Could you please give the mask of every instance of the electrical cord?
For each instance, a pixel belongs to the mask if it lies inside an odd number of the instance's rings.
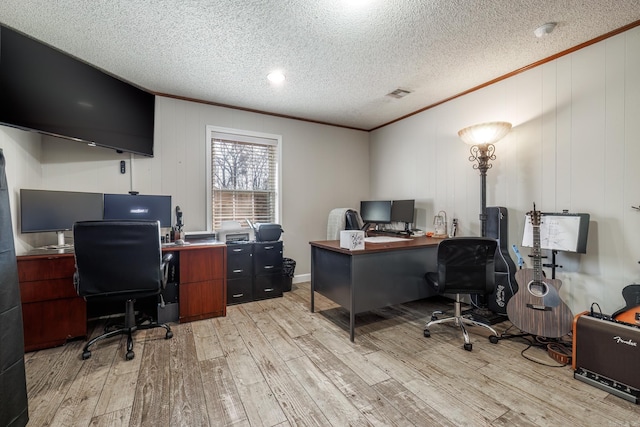
[[[571,361],[571,357],[572,341],[565,341],[561,339],[550,339],[543,337],[535,336],[531,334],[525,334],[522,330],[520,335],[513,334],[512,338],[521,338],[527,346],[520,353],[523,358],[534,363],[547,367],[560,368],[567,366]],[[531,357],[525,353],[532,348],[538,348],[545,351],[555,360],[559,362],[557,365],[544,363]],[[509,331],[516,326],[512,324],[501,335],[509,335]],[[566,362],[561,362],[557,359],[562,358]]]

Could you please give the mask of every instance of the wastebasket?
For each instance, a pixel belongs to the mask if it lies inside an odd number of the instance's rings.
[[[283,291],[291,291],[292,285],[292,279],[294,275],[296,263],[293,259],[287,258],[283,258]]]

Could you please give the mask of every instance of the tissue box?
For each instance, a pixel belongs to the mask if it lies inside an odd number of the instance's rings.
[[[364,237],[364,231],[360,230],[341,230],[340,233],[340,247],[351,250],[365,250]]]

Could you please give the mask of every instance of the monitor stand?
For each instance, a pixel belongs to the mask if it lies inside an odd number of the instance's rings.
[[[405,227],[404,232],[408,235],[410,236],[413,235],[413,231],[411,229],[411,224],[407,222],[405,222]]]
[[[64,230],[58,230],[60,231],[56,231],[57,239],[57,244],[55,245],[48,245],[44,247],[47,249],[65,249],[70,248],[73,246],[69,244],[66,244],[65,241]]]

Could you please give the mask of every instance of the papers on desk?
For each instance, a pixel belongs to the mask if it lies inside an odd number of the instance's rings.
[[[363,240],[367,243],[386,243],[397,242],[405,241],[409,240],[405,238],[386,236],[376,236],[372,237],[367,237]]]

